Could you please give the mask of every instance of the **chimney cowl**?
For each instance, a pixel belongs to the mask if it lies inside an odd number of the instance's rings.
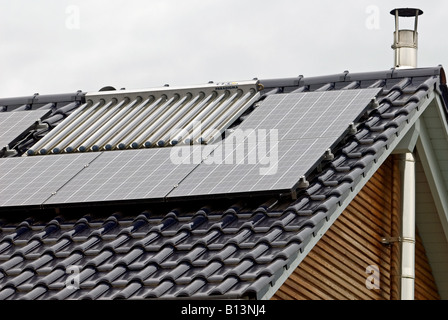
[[[391,48],[395,51],[394,62],[394,68],[417,68],[418,35],[417,29],[418,25],[418,17],[423,14],[422,10],[415,8],[396,8],[389,13],[395,17],[395,23],[394,42]],[[414,16],[414,30],[400,29],[399,24],[400,18],[410,18]]]

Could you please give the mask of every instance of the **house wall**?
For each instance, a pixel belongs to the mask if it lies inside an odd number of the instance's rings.
[[[349,300],[353,299],[372,300],[387,300],[399,298],[399,242],[386,246],[380,241],[387,236],[398,237],[400,224],[399,217],[400,181],[398,163],[392,155],[382,165],[297,268],[273,296],[272,300],[315,300],[322,299]],[[437,292],[420,238],[417,236],[416,253],[416,299],[438,298]]]

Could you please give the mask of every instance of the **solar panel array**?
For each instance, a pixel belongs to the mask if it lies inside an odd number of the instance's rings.
[[[378,94],[380,89],[361,89],[342,91],[280,94],[269,96],[224,140],[210,145],[195,145],[131,150],[95,152],[0,159],[0,207],[24,205],[50,205],[148,199],[174,198],[194,196],[292,190],[297,187],[299,181],[318,165],[325,153],[335,145],[348,129],[349,125],[363,115],[371,100]]]
[[[61,189],[44,203],[48,204],[113,201],[124,200],[151,199],[164,198],[186,176],[199,164],[200,160],[195,162],[190,157],[193,147],[184,146],[169,148],[159,148],[109,152],[104,152],[82,172],[74,177]],[[205,146],[197,146],[201,155]]]
[[[4,158],[0,159],[0,206],[5,207],[43,204],[50,196],[61,188],[72,178],[80,172],[93,160],[100,155],[91,153],[89,154],[67,155],[60,155],[45,157],[32,157]]]
[[[5,112],[0,113],[0,149],[6,146],[12,142],[23,133],[33,126],[35,122],[39,120],[51,112],[50,110],[31,110],[27,111]]]
[[[357,90],[280,94],[270,96],[242,123],[238,129],[227,137],[218,148],[227,160],[227,164],[205,164],[200,166],[184,180],[180,186],[169,195],[169,197],[197,196],[202,195],[238,193],[274,190],[293,190],[302,177],[308,175],[324,157],[326,152],[339,142],[351,123],[355,122],[369,105],[371,100],[379,93],[380,89],[361,89]],[[239,153],[244,156],[235,157]]]
[[[311,165],[321,159],[333,139],[327,137],[326,139],[286,140],[277,141],[277,147],[266,141],[266,147],[260,147],[261,143],[253,144],[247,142],[230,147],[231,151],[227,152],[221,163],[202,164],[182,182],[178,188],[171,193],[168,197],[175,197],[238,193],[292,189],[304,174],[309,170]],[[242,157],[237,154],[245,152]],[[221,150],[226,148],[224,143]],[[260,148],[267,152],[260,152]],[[215,148],[214,154],[218,153]]]

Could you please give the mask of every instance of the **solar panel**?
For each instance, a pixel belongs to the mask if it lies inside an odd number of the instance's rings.
[[[313,139],[317,137],[330,136],[337,134],[341,134],[341,127],[344,131],[350,122],[356,122],[368,106],[371,99],[377,95],[380,89],[376,88],[372,89],[364,89],[301,93],[279,94],[268,96],[264,102],[255,110],[250,115],[240,126],[239,129],[244,131],[265,129],[267,130],[278,129],[280,140],[289,139],[304,139],[308,138]]]
[[[361,89],[358,90],[281,94],[269,96],[238,128],[219,144],[210,158],[216,158],[199,166],[167,197],[176,197],[278,190],[291,190],[296,188],[301,178],[308,175],[324,157],[327,151],[336,145],[348,130],[350,124],[357,121],[368,107],[372,99],[379,93],[380,89]],[[223,159],[220,163],[217,158]]]
[[[209,145],[178,146],[174,147],[111,151],[0,159],[0,206],[45,205],[148,199],[154,199],[238,193],[292,190],[298,186],[303,176],[307,176],[321,161],[328,150],[335,146],[347,130],[350,123],[355,122],[363,115],[371,100],[378,94],[380,89],[362,89],[343,91],[280,94],[269,96],[223,141]]]
[[[85,168],[94,158],[100,155],[91,153],[89,154],[63,155],[32,157],[26,157],[6,158],[0,159],[0,206],[5,207],[13,206],[36,205],[40,205],[48,198],[66,183]]]
[[[172,190],[201,162],[203,152],[212,152],[210,147],[197,145],[195,146],[178,146],[170,148],[160,148],[129,150],[124,151],[104,152],[84,170],[72,179],[55,194],[44,203],[47,204],[113,201],[163,198]],[[196,159],[192,158],[194,153],[200,156]]]
[[[51,110],[31,110],[29,111],[5,112],[0,113],[0,148],[4,147],[12,142],[23,133],[32,127],[35,123],[37,121],[45,116],[51,112]]]
[[[310,165],[322,158],[332,139],[324,138],[320,139],[282,140],[277,142],[277,147],[266,142],[266,152],[260,152],[260,143],[252,144],[245,140],[245,143],[236,145],[229,153],[224,152],[226,144],[222,144],[223,153],[227,153],[223,158],[220,154],[216,159],[222,159],[221,163],[202,164],[180,184],[178,188],[171,193],[171,197],[211,194],[221,194],[279,190],[292,188],[300,179],[299,173],[304,174],[310,169]],[[239,152],[245,154],[239,157]]]

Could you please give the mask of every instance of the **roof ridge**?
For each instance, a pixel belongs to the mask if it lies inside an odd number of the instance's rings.
[[[412,77],[440,76],[440,80],[441,84],[446,84],[446,77],[442,64],[435,67],[428,67],[408,69],[398,69],[392,68],[388,70],[380,71],[373,71],[352,73],[347,70],[338,74],[315,76],[307,77],[300,75],[297,77],[270,79],[263,79],[259,81],[265,88],[280,87],[303,86],[315,84],[342,82],[349,82],[367,80],[394,79]]]

